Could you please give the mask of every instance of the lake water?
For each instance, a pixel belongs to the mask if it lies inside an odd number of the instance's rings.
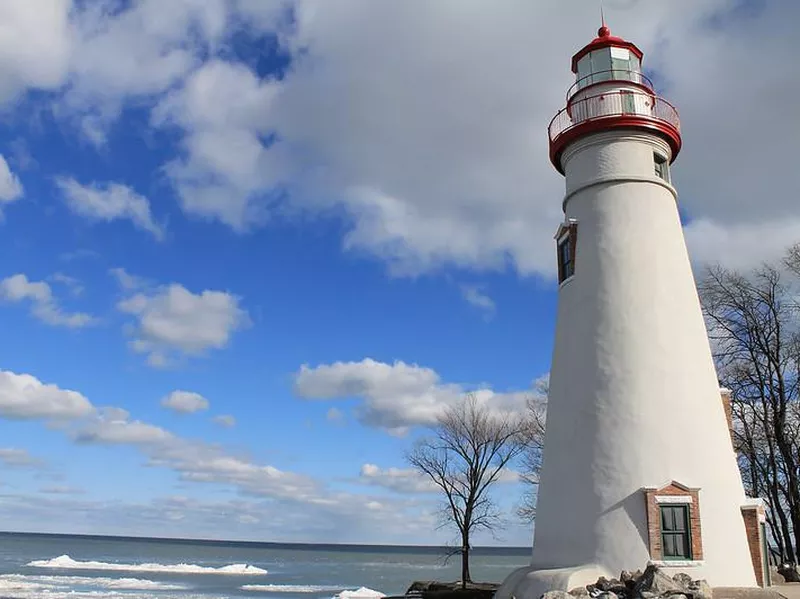
[[[41,599],[124,599],[245,597],[270,599],[329,599],[344,591],[365,587],[389,595],[402,594],[414,580],[458,580],[460,570],[459,556],[455,556],[446,564],[443,549],[381,546],[343,546],[221,542],[0,533],[0,598]],[[472,579],[482,581],[502,581],[511,571],[527,563],[530,550],[515,548],[476,548],[471,563]]]

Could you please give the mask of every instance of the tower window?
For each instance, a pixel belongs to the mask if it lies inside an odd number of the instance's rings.
[[[691,560],[691,536],[689,518],[689,506],[685,504],[661,504],[660,509],[662,545],[663,559],[668,560]]]
[[[667,158],[660,154],[654,151],[654,159],[655,175],[667,182],[669,182],[669,168]]]
[[[557,245],[559,283],[563,282],[574,274],[575,268],[575,255],[577,232],[577,225],[573,223],[567,227],[564,227],[564,234],[559,237]]]

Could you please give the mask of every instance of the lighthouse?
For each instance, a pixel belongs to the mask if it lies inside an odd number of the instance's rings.
[[[634,44],[614,35],[604,23],[597,37],[571,58],[575,82],[567,93],[566,105],[549,124],[550,158],[555,169],[565,177],[564,218],[555,235],[559,288],[556,334],[551,366],[547,418],[531,564],[511,574],[497,593],[497,599],[536,599],[548,589],[567,590],[655,563],[670,574],[682,572],[715,586],[757,586],[754,552],[763,551],[748,540],[748,509],[756,504],[745,495],[681,224],[671,168],[682,147],[678,110],[657,94],[642,70],[643,52]]]

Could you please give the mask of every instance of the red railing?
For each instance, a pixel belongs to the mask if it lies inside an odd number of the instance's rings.
[[[615,90],[578,100],[571,103],[555,115],[548,128],[549,139],[552,143],[560,136],[578,126],[590,122],[596,122],[602,119],[618,117],[632,117],[636,119],[645,119],[667,124],[679,134],[680,128],[680,121],[677,110],[669,102],[652,94],[627,90]]]
[[[639,71],[626,70],[622,69],[609,69],[590,74],[579,79],[569,88],[566,95],[567,99],[571,98],[574,93],[593,85],[618,81],[643,86],[650,89],[654,89],[653,83],[649,78]]]

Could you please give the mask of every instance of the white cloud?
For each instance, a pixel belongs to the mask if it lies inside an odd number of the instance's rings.
[[[0,218],[2,218],[2,209],[5,204],[9,204],[21,198],[23,194],[23,187],[17,175],[12,172],[4,156],[0,153]]]
[[[505,2],[499,5],[451,0],[418,5],[350,0],[334,3],[312,0],[298,0],[292,29],[283,33],[284,47],[293,54],[292,68],[281,81],[263,80],[243,65],[211,61],[195,72],[154,111],[155,124],[173,123],[183,129],[186,155],[168,166],[186,211],[221,220],[240,231],[263,221],[275,203],[285,201],[294,209],[347,214],[351,226],[343,247],[372,253],[384,259],[395,274],[412,274],[448,266],[501,269],[510,265],[520,273],[554,275],[553,231],[561,218],[562,179],[548,163],[546,130],[549,120],[562,106],[570,82],[569,57],[595,34],[598,15],[563,2]],[[640,0],[607,7],[613,31],[633,40],[646,51],[646,67],[656,69],[659,83],[681,111],[686,143],[674,173],[685,209],[726,232],[753,223],[758,229],[791,213],[795,187],[791,159],[800,121],[789,119],[800,82],[790,78],[794,19],[800,18],[800,4],[779,0],[742,12],[736,0],[680,0],[668,5],[655,0]],[[745,36],[772,58],[768,64],[737,41]],[[709,87],[706,70],[694,66],[708,64],[721,84]],[[751,73],[743,90],[740,84],[742,71]],[[721,248],[710,259],[726,259]],[[764,115],[765,123],[748,116],[755,113]],[[765,255],[760,246],[753,259]]]
[[[187,414],[207,410],[210,405],[208,400],[198,393],[176,390],[171,393],[162,399],[161,404],[164,407],[179,413]]]
[[[165,233],[164,227],[156,222],[153,217],[148,199],[137,193],[130,187],[116,183],[82,185],[73,178],[58,178],[57,183],[63,193],[68,205],[73,212],[90,220],[110,222],[116,220],[130,220],[137,227],[152,234],[157,240],[163,240]]]
[[[24,0],[10,0],[0,3],[0,21],[3,25],[3,33],[0,37],[0,103],[9,102],[29,88],[51,89],[59,87],[65,80],[71,55],[73,41],[69,24],[69,12],[72,6],[71,0],[41,0],[35,3]]]
[[[36,467],[41,465],[41,461],[31,456],[27,450],[15,448],[0,448],[0,464],[2,464],[6,467]]]
[[[483,291],[480,287],[473,285],[462,285],[461,290],[463,298],[471,305],[483,312],[486,318],[491,318],[494,314],[496,310],[496,306],[494,300],[483,292]]]
[[[55,385],[43,383],[33,376],[28,374],[18,374],[8,371],[0,370],[0,417],[11,419],[50,419],[54,420],[65,419],[74,419],[90,415],[93,411],[93,406],[85,397],[78,392],[59,388]]]
[[[121,312],[133,315],[137,320],[133,332],[132,349],[138,353],[147,354],[149,363],[154,366],[165,366],[173,355],[199,356],[212,349],[220,349],[227,346],[233,333],[249,325],[250,320],[246,311],[240,307],[240,298],[223,291],[205,290],[196,295],[176,282],[167,286],[134,295],[119,302],[117,307]]]
[[[88,314],[80,312],[72,313],[64,312],[56,300],[48,283],[41,281],[31,281],[23,274],[15,274],[0,281],[0,300],[15,303],[26,301],[31,302],[31,312],[33,316],[49,325],[73,328],[80,328],[95,323],[95,318]]]
[[[154,111],[153,122],[158,125],[174,124],[186,130],[184,142],[187,157],[170,162],[168,170],[186,212],[208,218],[215,218],[240,231],[260,222],[266,217],[265,204],[269,203],[271,194],[268,188],[281,180],[283,168],[280,148],[274,150],[264,146],[262,139],[276,124],[268,115],[278,85],[271,82],[261,82],[246,66],[216,60],[208,62],[191,75],[182,89],[167,96]]]
[[[295,394],[303,399],[326,400],[352,398],[359,398],[362,402],[356,411],[356,416],[365,424],[384,429],[394,435],[405,435],[412,426],[431,426],[446,407],[458,401],[468,392],[473,392],[478,400],[496,411],[505,413],[518,412],[524,408],[526,399],[537,392],[533,390],[508,393],[498,393],[483,387],[471,388],[465,385],[441,382],[439,375],[432,369],[399,361],[390,365],[367,358],[359,362],[341,362],[313,367],[304,364],[295,375],[294,388]]]
[[[360,480],[368,484],[380,486],[401,493],[427,493],[436,492],[437,488],[429,479],[413,469],[404,469],[394,468],[382,469],[376,465],[367,463],[361,467],[360,476]]]
[[[432,483],[430,479],[414,469],[390,468],[383,469],[376,465],[368,463],[361,466],[360,481],[366,484],[379,486],[396,492],[409,494],[420,493],[435,493],[440,492],[438,487]],[[497,483],[514,483],[519,482],[519,473],[509,468],[505,468],[499,472]]]
[[[160,427],[140,421],[130,419],[130,415],[126,410],[119,408],[102,408],[90,419],[82,424],[75,436],[75,440],[80,443],[113,444],[120,444],[150,446],[166,443],[176,439],[171,433]]]
[[[224,428],[233,428],[236,424],[236,418],[231,415],[217,415],[212,418],[213,422]]]

